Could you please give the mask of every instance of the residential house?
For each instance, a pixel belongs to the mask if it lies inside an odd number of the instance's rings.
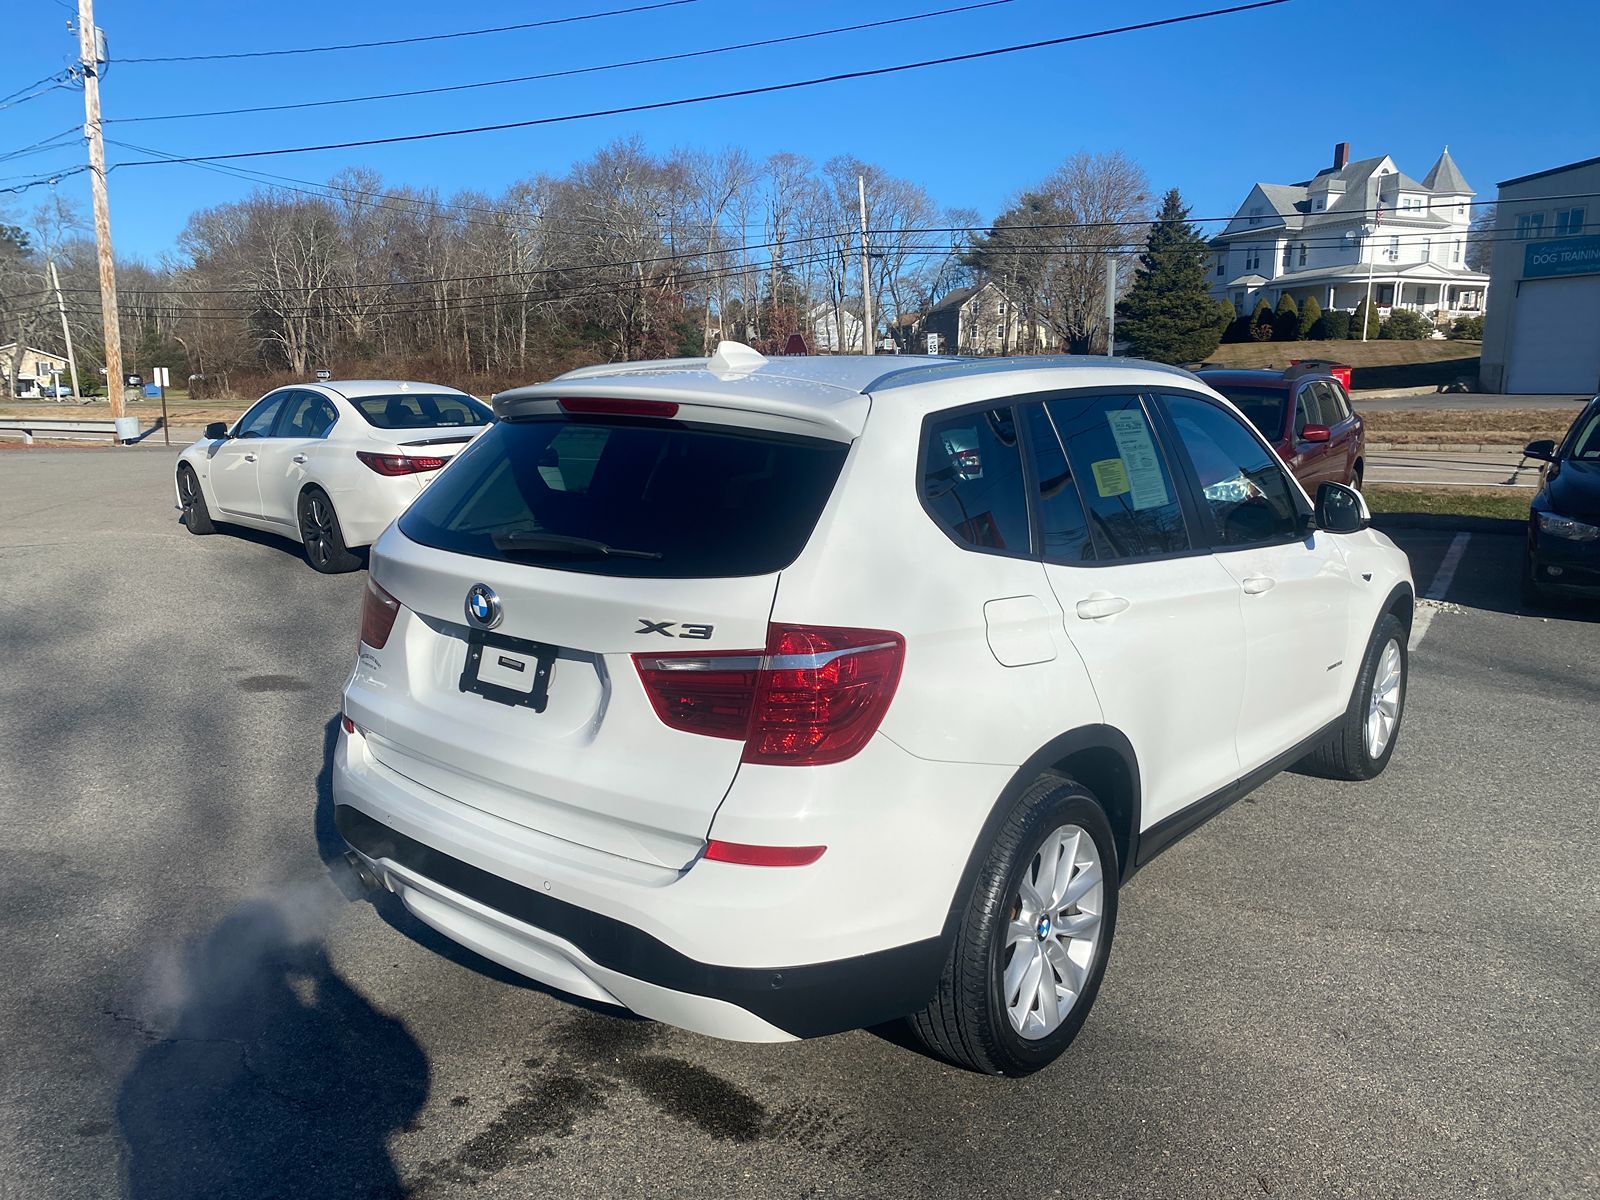
[[[811,353],[858,354],[863,353],[861,303],[860,297],[846,297],[837,307],[831,300],[814,303],[807,313],[808,340]]]
[[[1000,355],[1054,351],[1060,343],[1043,323],[1025,321],[1020,310],[995,283],[986,281],[975,286],[959,289],[946,295],[919,317],[913,326],[912,347],[916,352],[927,352],[929,334],[937,335],[939,352],[967,355]]]
[[[16,361],[17,342],[0,345],[0,377],[7,383],[5,394],[18,397],[36,397],[41,395],[40,387],[53,387],[60,378],[68,376],[69,367],[66,357],[31,346],[24,346],[19,365]],[[14,368],[17,376],[11,379]]]
[[[1230,299],[1240,313],[1248,315],[1262,298],[1274,306],[1285,292],[1299,303],[1314,297],[1322,309],[1354,310],[1369,291],[1379,310],[1412,309],[1444,325],[1457,315],[1482,312],[1489,276],[1468,269],[1465,262],[1474,193],[1446,149],[1420,183],[1402,172],[1388,155],[1350,161],[1348,143],[1338,144],[1331,165],[1304,182],[1292,184],[1255,183],[1229,224],[1211,242],[1212,295]]]

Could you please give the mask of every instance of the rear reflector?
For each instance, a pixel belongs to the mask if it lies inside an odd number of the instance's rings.
[[[356,456],[372,470],[383,476],[402,476],[441,469],[448,462],[448,458],[433,456],[417,456],[357,451]]]
[[[858,753],[876,731],[893,698],[904,661],[904,640],[899,634],[881,630],[771,624],[766,649],[759,651],[634,655],[636,667],[658,717],[669,727],[700,735],[743,740],[743,762],[774,765],[818,765],[843,761]]]
[[[369,575],[364,593],[360,637],[361,642],[375,649],[382,649],[386,644],[399,610],[399,601],[371,580]]]
[[[356,723],[347,715],[342,715],[341,720],[343,729],[346,734],[354,734],[357,730]]]
[[[640,399],[584,398],[575,397],[562,399],[558,403],[565,412],[576,414],[613,415],[672,418],[676,416],[680,406],[675,402]]]
[[[804,866],[816,862],[825,852],[826,846],[763,846],[712,840],[707,845],[703,857],[708,860],[743,865],[769,867],[785,867]]]

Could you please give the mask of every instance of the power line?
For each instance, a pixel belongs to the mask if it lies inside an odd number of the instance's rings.
[[[68,85],[72,77],[71,69],[64,69],[36,81],[0,100],[0,111],[16,107],[28,101]]]
[[[169,162],[220,162],[282,155],[406,143],[477,134],[531,128],[596,118],[668,109],[709,102],[785,92],[834,83],[871,78],[1047,48],[1279,6],[1290,0],[1254,0],[1254,2],[1060,37],[877,68],[863,69],[800,80],[613,108],[465,128],[283,148],[124,162],[120,166],[164,165]]]
[[[810,40],[830,36],[864,31],[1008,5],[1017,0],[982,0],[982,2],[865,23],[729,45],[494,80],[298,103],[112,118],[107,119],[107,124],[169,121],[320,108],[394,99],[443,94],[570,77],[634,67],[667,63]]]
[[[659,2],[595,13],[473,30],[366,42],[272,50],[176,56],[123,58],[119,62],[131,64],[176,63],[233,60],[323,53],[425,43],[563,25],[693,4],[700,0],[659,0]]]

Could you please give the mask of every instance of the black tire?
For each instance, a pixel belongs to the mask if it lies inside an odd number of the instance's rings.
[[[1035,781],[1022,795],[997,834],[979,870],[972,893],[958,922],[936,996],[923,1011],[908,1018],[912,1033],[930,1053],[960,1067],[987,1074],[1025,1076],[1051,1063],[1066,1050],[1086,1020],[1100,985],[1115,928],[1119,869],[1113,835],[1103,810],[1092,794],[1070,778],[1050,773]],[[1055,1031],[1035,1039],[1025,1038],[1014,1028],[1001,992],[1008,956],[1023,949],[1009,950],[1006,934],[1017,912],[1012,905],[1026,872],[1031,872],[1042,847],[1062,826],[1076,826],[1092,838],[1101,870],[1099,931],[1076,998]]]
[[[1362,488],[1364,471],[1364,464],[1358,461],[1355,465],[1352,475],[1350,486],[1359,492]]]
[[[1409,684],[1409,666],[1406,627],[1393,613],[1387,613],[1378,621],[1371,638],[1347,709],[1335,733],[1300,764],[1303,769],[1326,778],[1349,781],[1363,781],[1375,778],[1387,767],[1400,736]],[[1386,650],[1391,644],[1397,648],[1399,665],[1398,698],[1393,725],[1378,754],[1371,753],[1366,732],[1375,679]]]
[[[179,466],[177,473],[177,483],[183,522],[191,534],[206,535],[215,532],[215,525],[212,520],[197,476],[192,467],[185,463]]]
[[[1521,600],[1524,607],[1536,608],[1547,606],[1552,598],[1546,588],[1535,580],[1533,572],[1533,563],[1530,555],[1525,552],[1521,581]]]
[[[330,499],[320,488],[310,487],[302,491],[297,504],[297,512],[301,537],[308,563],[318,572],[330,574],[351,572],[361,566],[361,558],[346,547],[337,516]]]

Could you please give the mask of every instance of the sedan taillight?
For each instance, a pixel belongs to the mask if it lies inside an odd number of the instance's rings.
[[[878,728],[896,691],[904,657],[904,639],[898,634],[882,630],[788,625],[771,625],[765,650],[634,655],[635,665],[658,717],[669,726],[682,731],[744,741],[743,762],[774,765],[818,765],[843,761],[858,753]]]
[[[364,594],[361,624],[360,641],[374,649],[383,649],[397,617],[400,606],[398,601],[368,577]]]
[[[429,456],[415,456],[357,451],[356,456],[374,472],[384,476],[400,476],[441,469],[449,460],[443,457]]]

